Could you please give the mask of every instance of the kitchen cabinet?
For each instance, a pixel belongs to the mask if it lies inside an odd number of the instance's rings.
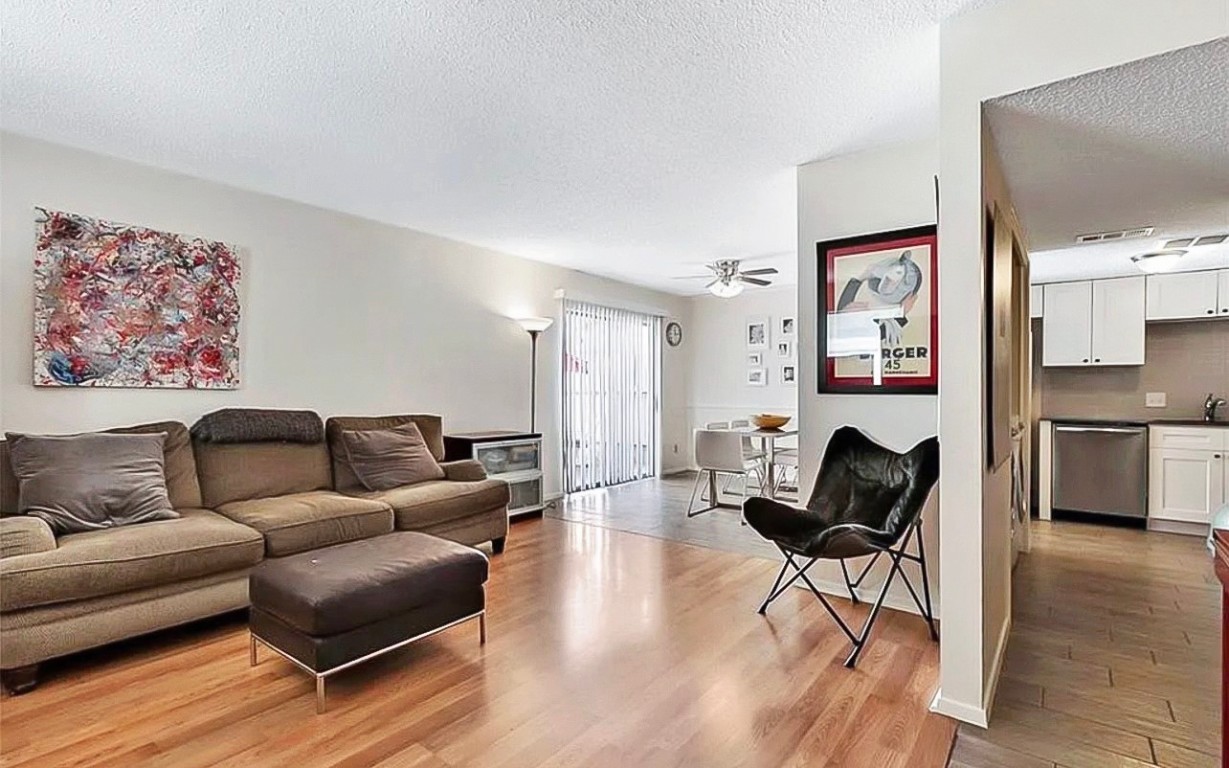
[[[1092,281],[1092,353],[1093,365],[1143,365],[1145,361],[1145,277],[1135,277]]]
[[[1042,318],[1044,313],[1044,285],[1032,285],[1030,288],[1030,319],[1037,319]]]
[[[1044,284],[1044,299],[1045,309],[1043,332],[1043,366],[1056,366],[1089,364],[1091,360],[1092,285],[1090,281]]]
[[[1143,365],[1145,360],[1145,326],[1146,288],[1144,276],[1103,280],[1045,284],[1044,289],[1043,366]]]
[[[1224,317],[1229,317],[1229,269],[1218,270],[1218,315]]]
[[[1207,318],[1218,314],[1218,302],[1229,302],[1229,286],[1218,287],[1218,282],[1223,283],[1215,272],[1202,271],[1181,273],[1155,274],[1147,276],[1147,321]]]
[[[1221,427],[1174,427],[1152,426],[1149,465],[1149,519],[1201,525],[1209,525],[1212,514],[1229,500],[1229,429]]]

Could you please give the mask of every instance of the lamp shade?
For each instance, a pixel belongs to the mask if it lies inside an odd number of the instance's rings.
[[[517,318],[517,322],[521,325],[524,330],[531,333],[537,333],[547,330],[553,323],[553,319],[546,317],[525,317],[523,318]]]
[[[709,286],[710,293],[721,298],[731,298],[737,296],[743,291],[744,287],[742,283],[738,281],[726,281],[718,280]]]

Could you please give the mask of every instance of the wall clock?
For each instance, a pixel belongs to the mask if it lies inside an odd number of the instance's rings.
[[[666,340],[670,347],[677,347],[681,344],[683,335],[681,325],[677,322],[669,322],[666,327]]]

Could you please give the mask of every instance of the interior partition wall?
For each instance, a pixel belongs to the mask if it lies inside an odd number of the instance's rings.
[[[564,300],[562,360],[564,489],[571,493],[657,476],[660,464],[661,318],[653,315],[584,302]]]

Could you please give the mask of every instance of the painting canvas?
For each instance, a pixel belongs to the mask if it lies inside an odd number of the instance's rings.
[[[226,389],[239,387],[240,261],[231,245],[40,208],[36,210],[34,353],[34,384],[41,386]]]
[[[927,226],[818,243],[818,304],[819,330],[818,383],[820,392],[930,394],[937,392],[938,366],[938,326],[937,293],[938,259],[936,226]]]

